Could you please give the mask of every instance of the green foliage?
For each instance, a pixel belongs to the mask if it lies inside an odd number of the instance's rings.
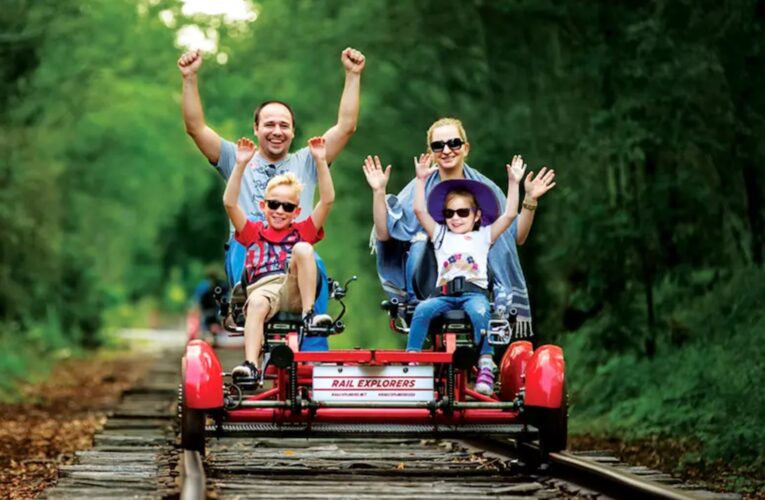
[[[666,308],[666,341],[658,346],[656,356],[651,359],[628,354],[602,352],[593,341],[602,335],[595,323],[579,330],[576,336],[564,340],[567,349],[569,374],[573,381],[572,401],[577,430],[604,435],[617,432],[628,437],[644,437],[656,434],[694,438],[704,444],[702,456],[708,459],[720,459],[765,470],[760,444],[765,438],[762,422],[765,411],[765,395],[758,388],[765,374],[761,361],[765,355],[765,346],[757,333],[765,332],[765,314],[760,299],[765,295],[765,273],[762,269],[750,268],[741,270],[716,282],[698,295],[681,297],[678,289],[670,287],[658,298]]]

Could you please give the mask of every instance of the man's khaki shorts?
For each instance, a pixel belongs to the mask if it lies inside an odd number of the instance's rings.
[[[297,273],[293,271],[287,274],[276,274],[263,277],[247,287],[247,300],[244,310],[247,311],[247,305],[252,297],[257,296],[261,296],[267,299],[270,305],[270,309],[265,321],[269,320],[280,311],[299,313],[303,310],[297,280]]]

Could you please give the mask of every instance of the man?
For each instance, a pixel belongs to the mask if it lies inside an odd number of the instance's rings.
[[[287,103],[276,100],[265,101],[256,108],[253,119],[253,131],[259,145],[258,151],[245,170],[238,201],[249,219],[257,221],[264,218],[256,202],[263,198],[265,188],[269,180],[276,175],[293,172],[304,186],[300,201],[303,219],[310,214],[316,183],[316,164],[306,147],[292,154],[289,151],[295,132],[295,123],[293,111]],[[177,64],[183,78],[182,95],[182,105],[185,128],[200,151],[225,179],[229,178],[234,168],[236,147],[233,143],[222,138],[206,124],[198,87],[198,74],[203,59],[200,50],[188,51],[180,57]],[[356,129],[359,111],[360,81],[366,58],[362,53],[349,47],[341,52],[341,61],[345,70],[345,82],[340,102],[337,122],[323,134],[326,146],[326,159],[330,163],[338,156]],[[240,279],[244,264],[245,248],[231,237],[226,255],[226,270],[230,283],[236,283]],[[317,311],[322,309],[322,300],[317,299]]]

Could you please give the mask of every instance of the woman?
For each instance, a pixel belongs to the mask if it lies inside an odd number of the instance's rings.
[[[377,256],[377,271],[383,287],[389,296],[409,301],[414,298],[412,279],[415,266],[426,247],[428,237],[414,213],[413,206],[415,187],[414,179],[397,195],[386,195],[385,191],[390,173],[390,165],[383,170],[379,158],[370,156],[365,160],[364,171],[368,182],[373,191],[373,205],[374,227],[372,239]],[[489,254],[489,260],[494,276],[495,283],[499,283],[510,297],[510,306],[517,310],[516,337],[527,337],[533,335],[528,292],[515,245],[525,243],[531,228],[538,199],[555,186],[553,170],[543,167],[536,176],[531,171],[524,180],[525,196],[520,214],[510,227],[494,245]],[[454,118],[442,118],[433,123],[427,133],[428,153],[432,154],[438,168],[426,181],[426,197],[440,181],[464,178],[480,181],[490,186],[503,207],[506,201],[505,194],[496,184],[479,172],[464,163],[471,149],[462,122]],[[523,165],[522,158],[516,155],[513,164]]]

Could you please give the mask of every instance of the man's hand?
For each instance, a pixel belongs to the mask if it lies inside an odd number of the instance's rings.
[[[388,165],[383,171],[379,157],[375,156],[373,160],[372,156],[367,156],[363,165],[363,169],[368,183],[373,191],[385,190],[390,175],[391,165]]]
[[[365,56],[359,51],[348,46],[341,54],[341,60],[347,72],[359,74],[363,71],[365,64]]]
[[[257,147],[253,141],[247,138],[243,137],[238,140],[236,144],[236,164],[247,164],[252,158],[257,150]]]
[[[318,137],[313,137],[308,140],[308,144],[309,150],[317,164],[321,162],[326,162],[326,152],[325,139],[320,136],[316,136]]]
[[[203,60],[201,51],[197,49],[185,53],[178,59],[177,64],[180,71],[183,77],[187,77],[196,74],[201,66]]]
[[[505,164],[508,172],[508,181],[510,186],[519,185],[523,178],[523,175],[527,167],[523,160],[521,155],[515,155],[512,160],[511,164]]]
[[[428,154],[421,154],[419,158],[414,157],[414,161],[416,173],[416,177],[424,180],[428,178],[432,173],[438,170],[438,166],[432,166],[432,155]]]
[[[548,170],[546,166],[542,168],[535,178],[533,170],[527,175],[524,184],[526,197],[536,200],[542,196],[556,185],[554,181],[555,177],[555,173],[553,169]]]

